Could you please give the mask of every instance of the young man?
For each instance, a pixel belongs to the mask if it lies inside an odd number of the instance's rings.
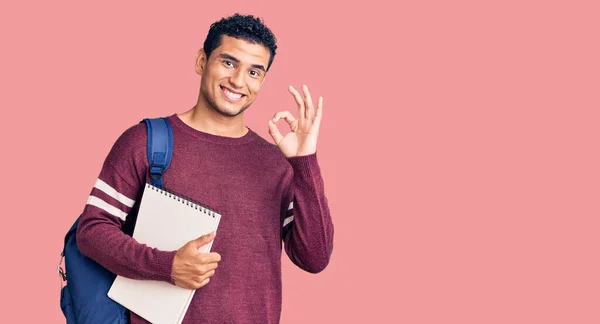
[[[243,113],[257,97],[276,52],[275,36],[258,18],[236,15],[213,23],[197,58],[196,71],[201,77],[200,93],[196,105],[188,111],[168,117],[173,128],[174,148],[171,166],[164,176],[163,185],[219,212],[222,216],[217,234],[206,235],[188,243],[176,251],[161,251],[138,243],[122,231],[129,213],[134,214],[145,184],[150,182],[146,152],[146,129],[143,123],[132,126],[119,137],[106,159],[81,218],[77,233],[77,242],[82,252],[115,274],[134,279],[164,281],[179,286],[197,290],[182,323],[279,323],[281,310],[281,253],[283,240],[286,253],[294,264],[311,273],[321,272],[328,264],[333,246],[333,228],[316,155],[317,140],[323,105],[322,97],[315,105],[306,85],[300,92],[289,86],[289,90],[298,108],[298,119],[288,112],[278,112],[268,122],[270,133],[276,145],[269,143],[244,125]],[[288,122],[292,131],[283,136],[275,125],[281,118]],[[212,253],[202,254],[197,248],[213,240]],[[132,323],[147,323],[135,314],[131,314]]]

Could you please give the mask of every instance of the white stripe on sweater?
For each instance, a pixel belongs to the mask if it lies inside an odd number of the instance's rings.
[[[105,182],[98,178],[94,186],[96,188],[102,191],[113,198],[117,200],[121,203],[131,208],[134,205],[135,201],[125,196],[109,185]]]
[[[294,218],[294,216],[289,216],[291,217],[286,217],[288,218],[284,219],[283,226],[284,227],[288,224],[292,222]]]
[[[124,212],[101,199],[97,197],[90,195],[88,199],[87,204],[90,205],[97,207],[107,212],[112,215],[124,220],[126,219],[127,213]]]
[[[288,209],[289,210],[293,209],[293,202],[294,201],[290,202]]]

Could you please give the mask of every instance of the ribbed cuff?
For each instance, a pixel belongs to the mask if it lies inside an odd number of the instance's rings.
[[[294,172],[302,177],[309,177],[320,174],[320,171],[317,159],[317,153],[315,153],[308,155],[291,157],[287,159],[293,168]]]
[[[164,281],[169,283],[174,284],[172,276],[172,270],[175,254],[176,256],[177,251],[156,251],[155,257],[158,280]]]

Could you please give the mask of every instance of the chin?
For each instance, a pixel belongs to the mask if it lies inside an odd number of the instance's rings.
[[[235,112],[227,111],[218,109],[217,111],[222,115],[225,116],[230,117],[234,117],[238,116],[241,112],[242,111]]]
[[[239,115],[245,111],[252,104],[245,101],[243,102],[233,103],[226,100],[223,100],[223,101],[216,105],[217,110],[221,114],[227,116],[234,117]]]
[[[243,112],[246,108],[235,109],[228,109],[225,107],[221,106],[217,106],[216,109],[216,111],[220,113],[222,115],[230,117],[234,117],[237,116]]]

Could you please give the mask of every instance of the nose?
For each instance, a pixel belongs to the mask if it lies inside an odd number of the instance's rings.
[[[244,73],[241,69],[237,69],[230,77],[229,80],[232,86],[238,89],[242,88],[244,84]]]

